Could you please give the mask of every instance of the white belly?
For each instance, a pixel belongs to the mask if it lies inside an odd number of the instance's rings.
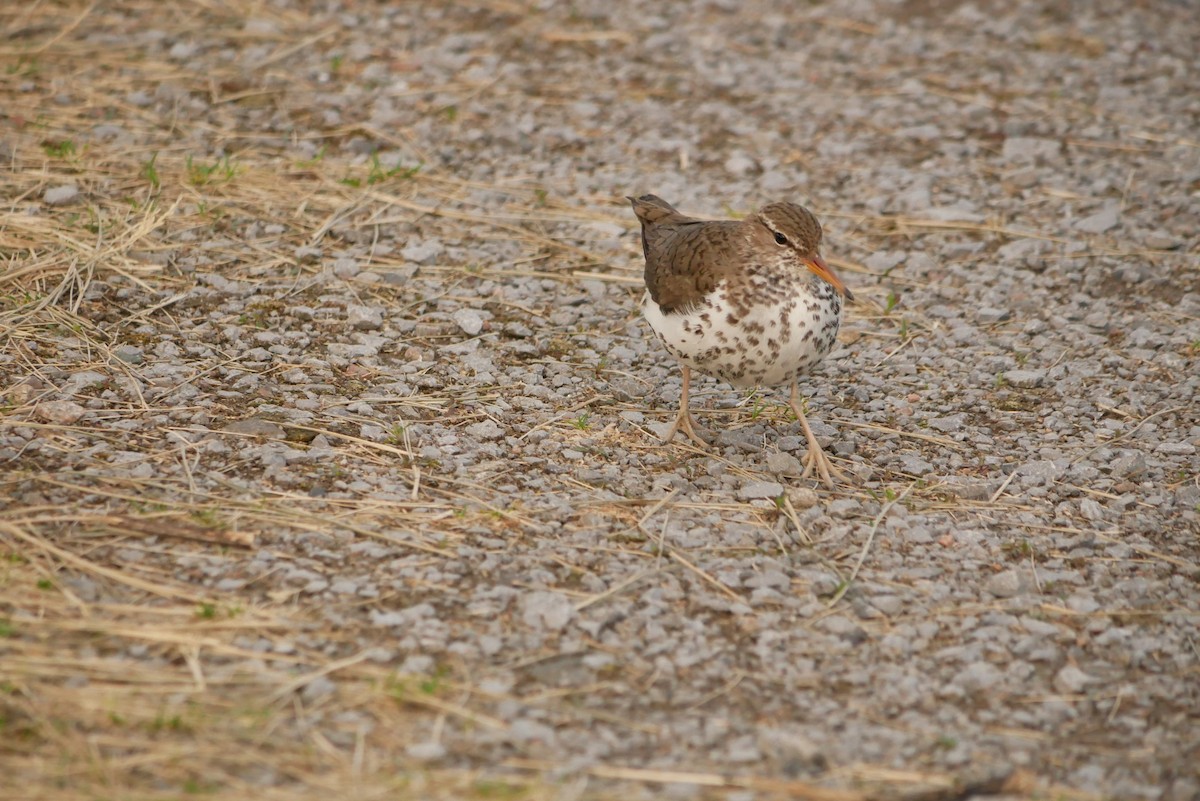
[[[773,386],[789,384],[825,357],[833,347],[841,318],[841,299],[833,294],[823,298],[807,294],[794,296],[753,307],[741,317],[736,316],[721,283],[702,305],[686,313],[664,314],[648,294],[643,298],[642,309],[647,322],[669,351],[683,363],[700,372],[715,376],[736,386]]]

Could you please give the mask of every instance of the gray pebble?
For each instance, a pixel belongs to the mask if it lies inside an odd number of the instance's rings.
[[[383,442],[390,436],[389,432],[383,426],[371,423],[364,423],[359,428],[359,436],[364,439],[375,442]]]
[[[1143,241],[1147,247],[1160,250],[1173,250],[1181,247],[1181,243],[1179,239],[1168,233],[1161,231],[1151,231],[1145,236]]]
[[[1027,162],[1055,158],[1063,148],[1060,140],[1031,137],[1017,137],[1010,137],[1005,140],[1002,150],[1002,156],[1005,160],[1019,162]]]
[[[977,694],[988,692],[1003,681],[1004,673],[995,666],[987,662],[977,661],[968,665],[952,678],[953,683],[969,693]]]
[[[132,345],[123,344],[114,348],[113,352],[116,357],[129,364],[141,364],[144,360],[144,353],[142,348]]]
[[[1083,691],[1089,685],[1095,682],[1094,678],[1073,665],[1066,665],[1054,676],[1054,686],[1057,691],[1068,694],[1075,694]]]
[[[743,153],[736,153],[725,160],[724,165],[725,170],[730,173],[737,176],[742,176],[747,175],[758,170],[758,165],[754,159],[750,158]]]
[[[416,743],[410,745],[405,748],[405,754],[410,758],[418,762],[424,763],[437,761],[446,756],[447,750],[445,746],[440,743],[431,741]]]
[[[943,490],[956,497],[965,500],[988,500],[998,489],[1000,482],[983,482],[960,476],[941,476]]]
[[[268,420],[254,417],[242,420],[230,422],[220,429],[228,433],[261,437],[272,439],[285,439],[284,429],[278,424]]]
[[[88,370],[74,373],[68,378],[69,390],[70,394],[75,394],[84,389],[97,386],[103,384],[108,381],[108,376],[95,371]]]
[[[1064,467],[1052,460],[1038,460],[1023,464],[1018,469],[1019,474],[1024,478],[1031,479],[1030,484],[1047,484],[1058,480],[1064,473]]]
[[[323,255],[323,251],[320,247],[306,246],[300,246],[294,249],[293,254],[294,258],[299,262],[303,264],[313,264],[320,260]]]
[[[564,629],[575,615],[575,610],[569,599],[560,593],[548,591],[531,591],[521,597],[522,620],[527,626],[537,629],[545,628],[555,631]]]
[[[1046,378],[1046,371],[1042,370],[1023,370],[1009,370],[1003,373],[1003,377],[1007,383],[1015,387],[1022,388],[1035,388],[1041,386]]]
[[[976,314],[977,318],[981,324],[993,324],[1005,321],[1011,318],[1012,314],[1011,310],[991,307],[984,307],[977,310]]]
[[[478,423],[472,424],[466,427],[466,433],[470,436],[483,441],[492,441],[500,439],[504,436],[504,431],[497,425],[495,421],[489,419]]]
[[[43,195],[44,202],[51,206],[61,206],[70,204],[76,201],[79,197],[79,191],[77,186],[73,184],[65,184],[46,189]]]
[[[910,454],[904,454],[900,459],[901,469],[906,473],[913,476],[922,477],[934,471],[934,465],[922,457]]]
[[[803,466],[799,459],[789,453],[777,451],[767,454],[766,461],[766,467],[768,471],[778,475],[795,476],[799,476],[803,471]]]
[[[199,50],[199,46],[194,42],[181,40],[172,45],[168,52],[170,58],[177,61],[189,61],[196,55]]]
[[[944,433],[951,433],[960,430],[966,421],[966,415],[961,413],[942,417],[936,417],[928,420],[929,427]]]
[[[812,489],[808,487],[788,487],[787,492],[788,498],[797,510],[805,510],[813,507],[818,503],[819,497],[817,493]]]
[[[362,268],[358,260],[351,258],[343,257],[335,260],[332,265],[332,270],[334,274],[341,278],[348,279],[354,278],[361,272]]]
[[[1145,455],[1139,451],[1132,451],[1114,459],[1108,464],[1108,468],[1115,477],[1124,478],[1132,478],[1143,474],[1147,468]]]
[[[1007,570],[990,576],[985,582],[984,589],[993,596],[1000,598],[1008,598],[1018,595],[1022,590],[1023,583],[1019,574],[1013,570]]]
[[[894,595],[880,595],[871,599],[871,604],[884,615],[893,616],[901,613],[905,607],[905,602],[900,596]]]
[[[1042,248],[1042,243],[1034,239],[1016,239],[1000,247],[997,251],[997,255],[1001,260],[1022,262],[1027,259],[1040,253]]]
[[[826,510],[831,517],[844,519],[852,517],[862,513],[862,503],[858,500],[854,498],[838,498],[829,503]]]
[[[453,313],[452,318],[456,325],[465,333],[469,336],[474,336],[479,334],[482,330],[484,322],[479,312],[472,309],[463,308],[458,310]]]
[[[333,694],[337,691],[337,686],[332,680],[325,676],[317,676],[307,683],[301,691],[301,697],[307,702],[311,703],[322,699]]]
[[[548,745],[554,744],[557,739],[553,729],[548,725],[539,721],[526,718],[521,718],[512,722],[507,733],[508,738],[511,742],[524,744],[533,743],[540,743]]]
[[[1104,206],[1100,211],[1079,220],[1074,224],[1074,228],[1086,233],[1099,234],[1114,228],[1118,224],[1120,212],[1120,203],[1111,203]]]
[[[351,305],[346,308],[347,324],[352,328],[358,330],[374,330],[382,327],[383,317],[383,309],[376,307],[370,307],[358,305]]]
[[[38,417],[47,422],[57,425],[70,425],[80,420],[86,413],[85,408],[79,404],[72,401],[43,401],[36,406],[35,412]]]
[[[760,726],[756,733],[756,744],[760,752],[771,761],[787,776],[794,777],[823,770],[827,764],[827,759],[821,747],[812,739],[804,734],[798,727],[784,724],[780,726]]]
[[[867,256],[864,261],[864,265],[873,272],[886,273],[890,270],[903,262],[905,257],[905,251],[877,251]]]
[[[401,256],[408,261],[420,265],[428,265],[435,264],[445,251],[443,244],[436,239],[418,240],[411,242],[399,251]]]
[[[783,495],[785,490],[782,484],[776,482],[762,481],[751,481],[741,486],[737,492],[738,499],[745,501],[757,499],[764,499],[773,500]]]
[[[1105,512],[1103,507],[1095,500],[1091,498],[1085,498],[1080,501],[1080,510],[1083,516],[1090,521],[1095,522],[1102,521],[1105,517]]]
[[[832,615],[820,621],[819,625],[822,630],[835,635],[851,643],[861,643],[868,638],[867,632],[859,625],[849,618],[841,615]]]
[[[737,763],[751,763],[759,761],[762,755],[755,739],[748,734],[734,739],[729,743],[723,757],[730,762]]]

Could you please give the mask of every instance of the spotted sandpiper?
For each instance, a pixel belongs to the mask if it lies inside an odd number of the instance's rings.
[[[773,202],[739,221],[710,221],[688,217],[654,194],[629,199],[641,224],[647,293],[642,302],[643,313],[652,330],[682,365],[682,389],[679,412],[665,442],[681,431],[702,447],[708,444],[694,429],[688,403],[691,368],[741,387],[791,385],[789,402],[807,438],[803,477],[816,473],[828,487],[845,478],[824,453],[806,419],[797,388],[797,380],[831,351],[840,325],[843,301],[854,297],[818,253],[823,231],[812,212],[791,202]]]

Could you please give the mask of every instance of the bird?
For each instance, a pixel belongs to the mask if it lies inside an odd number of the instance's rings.
[[[819,254],[823,230],[811,211],[793,202],[772,202],[740,220],[705,220],[686,216],[660,197],[651,194],[628,198],[641,226],[646,291],[640,304],[645,319],[662,344],[682,365],[682,386],[679,413],[663,442],[670,442],[680,431],[703,448],[709,444],[695,431],[688,400],[692,369],[741,387],[790,385],[789,404],[804,431],[808,448],[803,461],[803,478],[815,475],[830,489],[847,478],[831,462],[808,425],[796,382],[832,350],[840,326],[844,300],[853,300],[853,294]]]

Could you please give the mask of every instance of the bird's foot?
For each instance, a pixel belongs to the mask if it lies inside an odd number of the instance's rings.
[[[833,464],[814,438],[809,441],[808,449],[802,461],[804,468],[801,478],[810,478],[815,472],[829,489],[836,489],[835,478],[837,483],[844,484],[850,483],[848,476]]]
[[[672,441],[677,432],[681,431],[685,434],[696,444],[702,448],[708,448],[710,443],[697,433],[693,426],[692,418],[689,409],[682,407],[671,428],[663,438],[663,443],[666,444]]]
[[[802,461],[804,469],[800,477],[807,478],[816,474],[829,489],[836,489],[835,477],[838,483],[847,484],[850,480],[845,473],[835,467],[825,453],[808,423],[796,386],[793,384],[789,404],[801,425],[807,441],[807,451]]]

